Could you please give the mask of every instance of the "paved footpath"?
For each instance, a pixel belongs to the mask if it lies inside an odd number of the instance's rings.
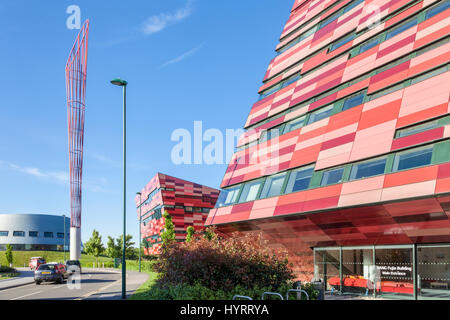
[[[93,269],[83,268],[83,272],[79,283],[78,284],[67,281],[63,284],[49,283],[43,283],[40,285],[35,285],[33,277],[33,272],[28,269],[18,268],[22,272],[20,277],[0,281],[0,300],[77,300],[92,299],[117,300],[121,299],[121,289],[122,285],[121,278],[121,273],[116,269]],[[127,298],[133,294],[148,278],[148,274],[135,271],[127,271],[126,281],[127,287]]]

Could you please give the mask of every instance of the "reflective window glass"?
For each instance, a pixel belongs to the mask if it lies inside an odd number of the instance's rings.
[[[431,164],[432,155],[433,147],[428,147],[426,148],[417,150],[417,149],[397,154],[396,154],[394,162],[393,171],[403,170],[418,167]]]
[[[260,198],[266,198],[279,195],[281,194],[281,190],[284,182],[285,181],[286,173],[283,173],[276,175],[267,178],[262,191]]]
[[[324,186],[334,184],[341,182],[342,182],[342,180],[344,169],[343,167],[339,168],[330,170],[324,172],[322,179],[321,186]]]
[[[415,126],[404,129],[402,129],[398,130],[396,134],[396,138],[399,138],[404,137],[422,132],[433,129],[438,127],[438,121],[434,121],[430,122]]]
[[[330,106],[323,108],[312,113],[311,114],[307,124],[309,124],[313,123],[328,117],[331,115],[333,107],[333,105],[330,105]]]
[[[427,13],[425,19],[429,19],[438,14],[441,12],[442,12],[450,7],[450,1],[445,1],[439,5],[435,7],[430,9]]]
[[[362,164],[356,164],[352,166],[350,177],[351,180],[360,179],[382,174],[386,171],[385,170],[387,158],[381,158],[383,159],[378,159],[373,161],[361,163]]]
[[[287,123],[283,133],[287,133],[295,130],[302,127],[305,121],[305,116],[298,118],[291,121]]]
[[[376,38],[362,45],[361,46],[359,52],[360,54],[374,47],[380,43],[381,42],[381,38]]]
[[[258,180],[256,181],[250,182],[245,184],[239,200],[240,203],[245,202],[251,201],[255,200],[258,194],[261,184],[262,180]]]
[[[365,94],[363,93],[347,98],[344,103],[342,111],[349,109],[362,104],[364,100]]]
[[[387,33],[386,37],[386,41],[387,40],[395,36],[412,27],[416,25],[417,25],[418,19],[416,18],[402,25]]]
[[[289,193],[308,189],[312,175],[314,171],[314,167],[308,167],[306,168],[302,168],[292,171],[289,178],[286,189],[285,193]]]

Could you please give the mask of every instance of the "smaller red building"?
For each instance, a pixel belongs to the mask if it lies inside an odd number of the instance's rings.
[[[161,246],[161,239],[160,235],[164,228],[165,220],[162,215],[166,211],[171,215],[175,228],[176,236],[176,240],[181,242],[185,240],[187,234],[186,230],[189,226],[193,226],[196,232],[203,230],[205,222],[210,210],[214,207],[219,195],[219,190],[159,173],[157,173],[135,198],[138,215],[138,219],[140,219],[141,240],[145,245],[144,254],[158,254]]]

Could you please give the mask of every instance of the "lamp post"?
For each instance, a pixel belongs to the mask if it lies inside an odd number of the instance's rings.
[[[64,239],[64,243],[63,247],[64,253],[64,264],[66,260],[66,236],[65,219],[65,214],[63,214],[63,225]]]
[[[141,242],[142,244],[141,235],[141,225],[142,221],[141,208],[141,192],[137,192],[137,195],[139,195],[139,272],[141,272]]]
[[[123,87],[123,232],[122,267],[122,299],[126,299],[126,267],[125,252],[126,246],[125,248],[126,236],[126,87],[128,82],[119,78],[111,80],[111,82],[114,85]]]

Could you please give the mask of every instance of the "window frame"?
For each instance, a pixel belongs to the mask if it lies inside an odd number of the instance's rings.
[[[396,153],[395,154],[393,161],[391,173],[399,172],[424,167],[432,165],[433,162],[434,144],[430,144],[428,145],[409,149]],[[422,164],[418,166],[411,167],[400,169],[398,168],[400,164],[400,157],[407,154],[412,153],[420,152],[421,151],[426,151],[424,150],[430,151],[431,155],[429,163],[425,164]]]
[[[370,178],[378,176],[383,175],[386,173],[386,169],[388,164],[388,156],[381,156],[383,157],[379,157],[360,162],[354,163],[350,165],[350,173],[348,181],[353,181]],[[384,167],[382,172],[368,176],[359,177],[359,178],[356,177],[357,173],[357,171],[353,171],[360,165],[365,165],[373,162],[382,161],[380,160],[384,160]],[[355,174],[352,173],[356,172],[355,173]]]
[[[280,172],[274,175],[269,176],[264,179],[264,184],[263,182],[262,188],[258,197],[258,199],[263,199],[282,195],[283,193],[283,188],[285,184],[288,173],[287,171],[283,171],[285,172]],[[282,179],[280,188],[278,194],[270,195],[268,195],[270,192],[273,186],[273,181],[278,180],[278,179]],[[268,183],[271,185],[269,187],[268,185],[268,190],[265,190]]]
[[[347,166],[341,166],[339,167],[333,168],[323,171],[322,174],[320,185],[320,187],[324,187],[332,185],[339,184],[344,182],[344,178],[345,168]],[[338,170],[342,170],[341,178],[336,182],[330,183],[327,181],[325,184],[325,180],[324,180],[327,173],[334,171],[340,171]]]

